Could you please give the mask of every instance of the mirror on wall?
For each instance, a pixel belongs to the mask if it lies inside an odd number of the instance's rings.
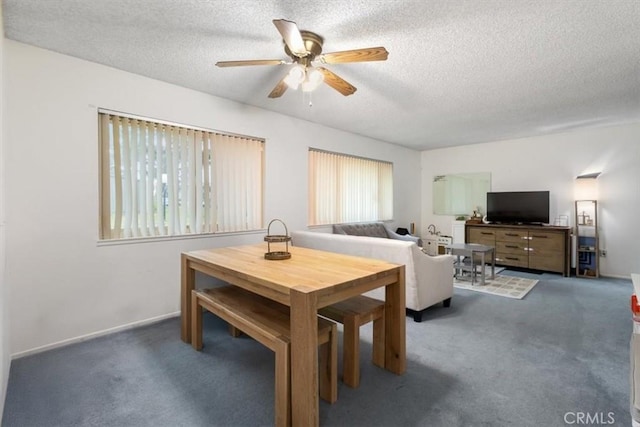
[[[433,213],[437,215],[472,215],[473,211],[479,208],[479,213],[482,215],[486,214],[486,193],[490,191],[491,177],[490,173],[486,172],[480,172],[476,173],[462,173],[442,175],[436,175],[433,179]]]

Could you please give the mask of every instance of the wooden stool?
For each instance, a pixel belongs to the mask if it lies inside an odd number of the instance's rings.
[[[317,312],[323,316],[344,324],[343,345],[343,382],[354,389],[359,386],[360,375],[359,362],[359,327],[373,320],[373,345],[372,358],[375,365],[384,368],[385,359],[384,348],[385,350],[384,312],[385,302],[361,295],[323,308]]]
[[[275,352],[275,423],[278,427],[291,425],[290,354],[290,323],[289,308],[278,303],[234,286],[227,286],[218,288],[192,291],[192,347],[199,351],[202,347],[202,307],[229,323],[231,332],[237,334],[240,330]],[[320,397],[333,404],[337,399],[337,324],[318,317],[318,342],[320,346],[319,368]]]

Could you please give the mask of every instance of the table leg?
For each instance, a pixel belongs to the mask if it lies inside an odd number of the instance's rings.
[[[405,266],[398,267],[398,282],[386,286],[385,291],[385,313],[384,317],[385,327],[385,368],[390,371],[396,374],[401,374],[405,372],[406,368],[406,316],[405,309],[406,305],[405,292]]]
[[[481,279],[481,285],[485,285],[485,253],[484,251],[480,253],[481,255]]]
[[[181,291],[180,295],[181,303],[181,339],[186,343],[191,343],[191,295],[192,291],[195,287],[195,271],[190,267],[190,262],[186,256],[182,253],[181,258]]]
[[[475,285],[477,272],[476,271],[475,256],[473,251],[470,252],[471,264],[471,283],[473,287]]]
[[[491,278],[492,280],[495,279],[495,249],[494,247],[491,251]]]
[[[291,394],[292,426],[319,426],[318,364],[317,299],[313,291],[302,286],[290,289],[291,359]]]

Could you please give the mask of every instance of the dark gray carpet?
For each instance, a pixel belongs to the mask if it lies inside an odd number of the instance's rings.
[[[593,280],[515,272],[505,273],[540,279],[540,283],[521,301],[456,289],[451,308],[435,307],[427,311],[421,324],[407,317],[407,372],[400,377],[371,365],[370,324],[362,328],[362,383],[357,390],[340,385],[338,402],[332,405],[321,402],[320,417],[322,426],[560,426],[576,423],[576,413],[588,414],[609,425],[630,425],[629,404],[629,342],[632,326],[628,300],[633,290],[630,280],[607,279]],[[205,349],[200,354],[180,341],[178,318],[15,360],[12,364],[2,425],[6,427],[67,426],[252,426],[273,424],[273,353],[249,338],[231,338],[222,322],[210,315],[205,316]]]

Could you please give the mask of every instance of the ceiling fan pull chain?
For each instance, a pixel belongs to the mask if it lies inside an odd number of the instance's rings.
[[[312,93],[314,92],[308,92],[302,91],[303,97],[303,103],[308,105],[309,108],[313,107],[312,97]]]

